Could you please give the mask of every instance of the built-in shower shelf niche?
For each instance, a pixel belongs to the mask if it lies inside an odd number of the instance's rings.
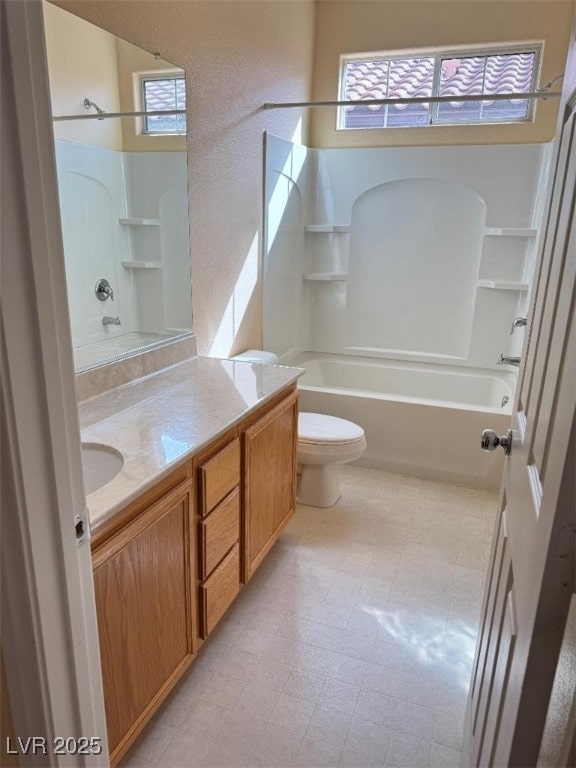
[[[319,234],[326,233],[348,233],[351,231],[351,227],[348,225],[324,224],[311,224],[304,226],[304,231],[308,233],[315,233]]]
[[[121,261],[123,268],[132,269],[162,269],[164,265],[160,262],[152,261],[144,261],[126,260]]]
[[[525,282],[517,281],[489,280],[482,279],[477,281],[477,287],[497,290],[527,292],[529,288],[529,284]]]
[[[130,217],[119,218],[119,223],[123,225],[130,226],[160,226],[160,219],[154,218]]]
[[[486,228],[484,232],[485,236],[513,237],[526,238],[535,238],[538,233],[538,229],[518,228]]]
[[[346,281],[348,277],[347,273],[331,272],[314,272],[312,273],[305,273],[303,276],[303,281],[335,282],[342,282]]]

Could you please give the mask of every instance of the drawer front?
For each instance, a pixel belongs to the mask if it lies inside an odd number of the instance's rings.
[[[202,638],[205,639],[217,624],[238,593],[240,586],[240,553],[239,544],[236,545],[212,574],[200,587],[200,599],[202,619]]]
[[[200,578],[205,579],[214,569],[226,554],[239,540],[240,526],[240,493],[237,487],[200,523]]]
[[[200,514],[205,517],[240,481],[240,440],[236,439],[224,448],[199,468],[201,501],[200,506]]]

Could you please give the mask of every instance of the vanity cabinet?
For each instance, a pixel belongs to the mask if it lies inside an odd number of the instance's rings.
[[[189,576],[193,559],[194,536],[191,524],[192,502],[192,482],[185,479],[93,550],[93,569],[108,736],[112,763],[121,756],[193,657],[195,629],[195,598]]]
[[[246,582],[264,558],[295,511],[297,427],[297,392],[292,392],[242,432],[244,467],[244,573]]]
[[[243,582],[250,578],[295,510],[297,415],[297,394],[294,386],[229,430],[93,532],[92,554],[103,682],[111,765],[116,765],[192,661],[198,649],[214,629],[240,591]]]

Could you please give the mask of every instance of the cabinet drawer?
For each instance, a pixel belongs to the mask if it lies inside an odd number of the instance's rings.
[[[209,460],[199,467],[200,491],[200,514],[205,517],[240,481],[240,441],[236,439],[227,446],[221,450]]]
[[[199,525],[200,529],[200,578],[205,579],[214,569],[234,544],[238,543],[240,528],[240,496],[239,489],[235,488]]]
[[[239,544],[236,545],[212,574],[200,587],[200,600],[202,620],[202,638],[205,639],[214,628],[238,593],[240,585],[240,571]]]

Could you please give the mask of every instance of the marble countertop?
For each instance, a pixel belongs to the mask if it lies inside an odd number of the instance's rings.
[[[82,442],[106,444],[120,451],[124,458],[124,464],[118,475],[105,485],[86,497],[92,528],[97,527],[158,481],[283,389],[292,384],[304,373],[303,369],[272,365],[266,365],[197,356],[145,378],[122,386],[79,404],[79,412]]]

